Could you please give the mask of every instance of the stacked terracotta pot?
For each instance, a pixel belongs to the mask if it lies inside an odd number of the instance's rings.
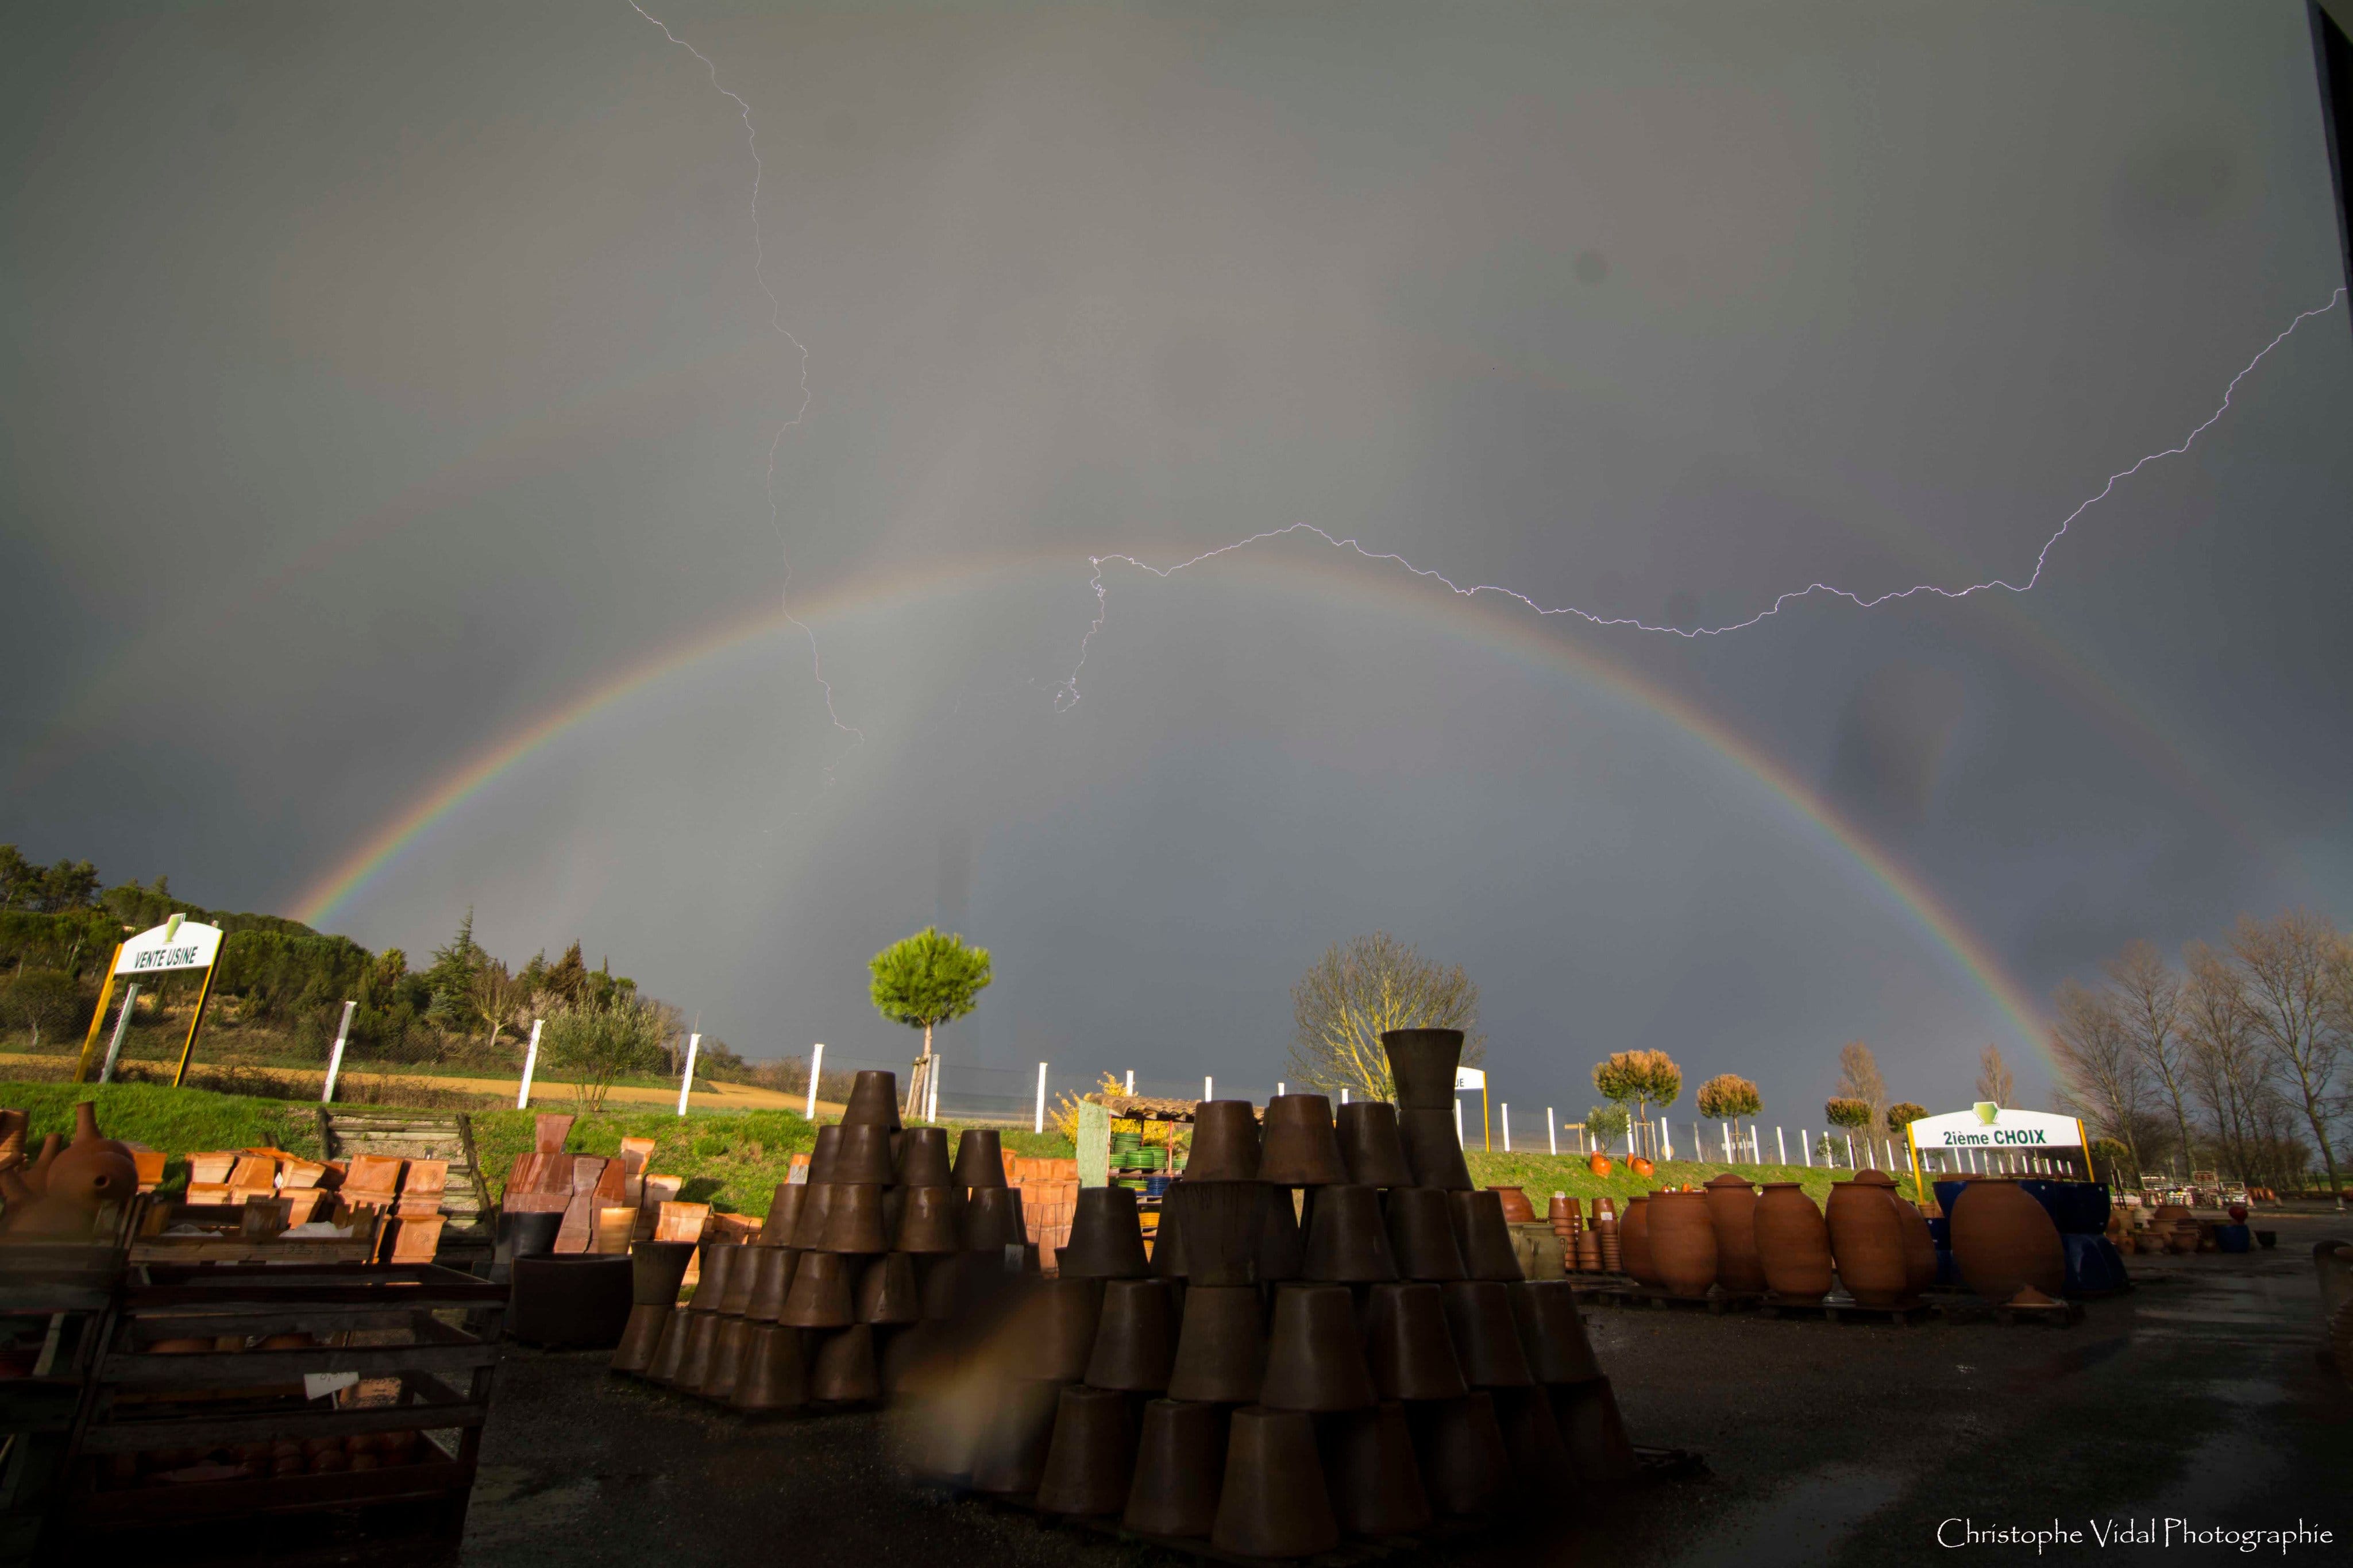
[[[1279,1095],[1260,1120],[1248,1101],[1207,1101],[1198,1108],[1191,1160],[1170,1194],[1152,1259],[1145,1261],[1131,1194],[1116,1187],[1083,1191],[1059,1279],[1037,1282],[995,1345],[991,1410],[966,1447],[934,1445],[933,1473],[992,1493],[1029,1493],[1049,1513],[1114,1517],[1139,1533],[1198,1539],[1236,1556],[1283,1558],[1328,1551],[1343,1539],[1413,1531],[1440,1516],[1492,1516],[1518,1500],[1543,1504],[1579,1479],[1623,1479],[1633,1464],[1607,1379],[1599,1373],[1567,1282],[1522,1279],[1496,1193],[1474,1191],[1454,1132],[1451,1099],[1460,1032],[1406,1031],[1386,1037],[1400,1100],[1331,1107],[1323,1095]],[[929,1425],[950,1431],[960,1419],[951,1398]]]
[[[675,1304],[679,1286],[697,1243],[638,1242],[634,1249],[636,1303],[613,1368],[748,1412],[875,1402],[923,1361],[929,1326],[955,1321],[970,1302],[961,1286],[968,1258],[977,1279],[999,1271],[1006,1245],[1022,1240],[1019,1193],[1007,1186],[996,1132],[966,1131],[951,1166],[945,1130],[901,1127],[894,1073],[860,1071],[839,1123],[819,1128],[807,1183],[778,1185],[766,1221],[750,1244],[704,1240],[700,1283],[685,1306]]]

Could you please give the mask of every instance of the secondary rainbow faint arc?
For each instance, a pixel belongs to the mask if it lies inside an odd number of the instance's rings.
[[[1377,570],[1335,572],[1271,556],[1235,562],[1228,570],[1254,578],[1278,577],[1356,605],[1373,600],[1434,630],[1539,668],[1559,668],[1661,718],[1760,782],[1904,905],[2010,1021],[2021,1042],[2047,1057],[2045,1026],[2037,1008],[1984,942],[1915,871],[1837,812],[1814,789],[1724,721],[1679,695],[1502,612],[1463,608]],[[319,926],[446,816],[512,768],[575,728],[648,688],[754,641],[792,629],[774,607],[763,607],[689,636],[587,687],[468,759],[375,830],[296,900],[295,919]],[[800,608],[803,619],[907,606],[909,601],[976,591],[1019,577],[1068,572],[1064,555],[1044,555],[951,563],[917,577],[852,583]]]

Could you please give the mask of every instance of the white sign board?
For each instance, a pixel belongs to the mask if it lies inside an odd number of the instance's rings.
[[[1454,1089],[1458,1092],[1474,1089],[1483,1090],[1487,1085],[1483,1069],[1458,1067],[1456,1070]]]
[[[119,975],[138,975],[170,970],[209,967],[215,963],[223,936],[221,929],[176,917],[123,942],[113,971]]]
[[[1923,1119],[1908,1124],[1914,1145],[1920,1149],[2037,1150],[2083,1147],[2084,1140],[2082,1125],[2075,1118],[2057,1114],[2000,1108],[1990,1102],[1981,1102],[1972,1110]]]

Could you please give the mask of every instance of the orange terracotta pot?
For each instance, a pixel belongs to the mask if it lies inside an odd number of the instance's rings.
[[[1488,1189],[1497,1194],[1501,1200],[1504,1217],[1506,1224],[1532,1223],[1535,1217],[1532,1204],[1525,1195],[1524,1188],[1517,1186],[1493,1186]]]
[[[2013,1182],[1976,1181],[1965,1187],[1950,1219],[1954,1259],[1969,1289],[1990,1300],[2004,1301],[2028,1285],[2053,1298],[2063,1294],[2065,1272],[2063,1247],[2055,1226],[2041,1204]]]
[[[1637,1156],[1629,1162],[1629,1169],[1637,1176],[1647,1179],[1654,1175],[1654,1165],[1646,1157]]]
[[[1589,1154],[1588,1163],[1589,1172],[1597,1177],[1607,1177],[1611,1173],[1613,1163],[1607,1155],[1597,1152]]]
[[[1649,1199],[1648,1244],[1654,1268],[1664,1288],[1679,1297],[1704,1297],[1718,1276],[1718,1250],[1705,1194],[1684,1192],[1661,1192]]]
[[[1726,1172],[1707,1183],[1704,1198],[1716,1237],[1718,1279],[1728,1292],[1754,1293],[1766,1289],[1765,1276],[1758,1256],[1755,1226],[1756,1192],[1749,1181]]]
[[[1779,1299],[1796,1302],[1820,1301],[1833,1286],[1833,1274],[1829,1233],[1822,1213],[1797,1183],[1767,1183],[1752,1213],[1756,1252],[1767,1288]]]
[[[1662,1282],[1654,1266],[1648,1233],[1650,1200],[1648,1195],[1640,1195],[1629,1201],[1619,1225],[1620,1253],[1625,1271],[1641,1284],[1656,1286]]]
[[[1906,1265],[1905,1228],[1892,1194],[1883,1187],[1852,1180],[1833,1184],[1826,1215],[1833,1258],[1840,1279],[1860,1305],[1877,1308],[1902,1306],[1916,1299]]]

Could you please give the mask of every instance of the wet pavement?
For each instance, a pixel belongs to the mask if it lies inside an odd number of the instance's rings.
[[[1706,1473],[1611,1496],[1562,1495],[1508,1532],[1389,1560],[1456,1564],[1620,1563],[1654,1568],[2038,1561],[2032,1544],[1938,1545],[1962,1526],[2077,1531],[2083,1544],[2045,1546],[2040,1562],[2218,1562],[2247,1555],[2231,1545],[2096,1545],[2093,1522],[2186,1519],[2197,1529],[2293,1529],[2299,1520],[2335,1531],[2337,1544],[2292,1547],[2290,1560],[2353,1563],[2353,1391],[2321,1361],[2311,1242],[2324,1236],[2353,1237],[2353,1223],[2318,1215],[2265,1217],[2281,1237],[2272,1253],[2136,1260],[2136,1292],[2089,1304],[2077,1327],[1787,1321],[1672,1310],[1594,1308],[1587,1321],[1637,1443],[1702,1450]],[[278,1568],[332,1563],[388,1567],[460,1561],[470,1568],[586,1568],[701,1563],[1139,1564],[1188,1560],[1033,1521],[979,1502],[935,1500],[901,1483],[878,1415],[749,1421],[607,1374],[600,1356],[513,1350],[502,1364],[469,1528],[456,1552],[409,1535],[281,1526],[240,1539],[239,1561],[261,1548]]]

